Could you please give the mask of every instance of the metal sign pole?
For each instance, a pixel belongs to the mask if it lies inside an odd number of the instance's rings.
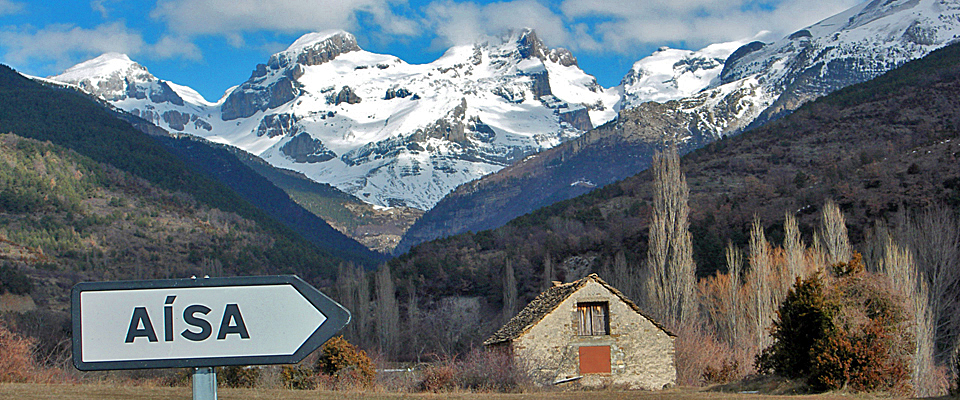
[[[194,370],[192,386],[193,390],[193,400],[217,400],[217,383],[215,370],[211,367],[201,367]]]

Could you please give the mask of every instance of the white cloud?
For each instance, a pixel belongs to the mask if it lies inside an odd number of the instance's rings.
[[[106,0],[93,0],[90,4],[91,8],[95,11],[99,13],[104,19],[109,18],[109,11],[106,6]]]
[[[425,11],[428,26],[433,27],[441,45],[445,45],[470,43],[483,36],[499,35],[511,29],[532,28],[537,31],[539,37],[549,45],[556,46],[570,41],[570,32],[565,28],[563,19],[541,3],[533,0],[520,0],[482,5],[472,2],[457,2],[446,0],[431,3]]]
[[[189,40],[182,37],[172,36],[164,36],[156,43],[149,46],[147,51],[149,58],[165,59],[172,58],[183,58],[193,60],[198,60],[202,59],[202,52],[196,45]]]
[[[46,65],[50,73],[60,71],[79,62],[95,57],[107,52],[123,53],[135,58],[154,59],[182,58],[196,60],[201,58],[201,52],[196,45],[180,37],[166,36],[154,44],[146,43],[139,32],[131,30],[122,23],[116,22],[88,29],[66,24],[49,25],[41,29],[24,28],[0,31],[0,48],[4,53],[4,62],[19,65]]]
[[[5,52],[5,61],[19,64],[34,60],[52,61],[59,67],[67,66],[80,59],[108,52],[117,52],[129,54],[136,54],[143,50],[145,43],[139,33],[129,31],[123,23],[114,23],[97,26],[91,30],[65,24],[51,25],[39,30],[24,29],[20,30],[9,30],[0,32],[0,41]]]
[[[537,30],[541,38],[551,46],[563,46],[579,52],[606,52],[633,55],[638,49],[664,45],[680,45],[690,48],[700,48],[709,44],[753,37],[762,31],[772,31],[770,38],[778,38],[851,7],[863,0],[821,0],[814,6],[803,0],[780,0],[773,3],[765,2],[760,6],[757,0],[735,0],[727,1],[705,0],[565,0],[554,10],[537,0],[513,0],[499,3],[479,4],[473,1],[437,0],[425,7],[424,12],[427,26],[431,27],[437,37],[434,46],[439,47],[472,42],[485,35],[498,35],[510,29],[529,27]]]
[[[226,36],[259,31],[282,32],[297,32],[357,28],[357,13],[367,13],[385,34],[408,35],[416,32],[416,23],[393,13],[392,8],[399,0],[325,0],[319,1],[285,0],[270,1],[254,0],[159,0],[151,16],[165,23],[172,34],[185,36],[206,35],[222,35]],[[232,38],[231,43],[238,42]]]
[[[11,1],[13,0],[0,0],[0,15],[4,15],[17,13],[23,10],[24,6],[22,3]]]
[[[635,47],[676,43],[683,43],[693,48],[720,41],[728,41],[752,36],[763,30],[771,31],[778,36],[788,34],[792,31],[812,24],[855,5],[862,0],[821,0],[814,6],[803,0],[784,0],[766,7],[757,7],[754,1],[743,0],[727,1],[701,0],[635,0],[615,2],[600,0],[565,0],[561,7],[564,16],[572,21],[589,17],[604,20],[591,26],[590,37],[606,50],[616,52],[626,52]]]

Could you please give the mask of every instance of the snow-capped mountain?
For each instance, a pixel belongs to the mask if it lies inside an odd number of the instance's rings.
[[[406,233],[396,251],[401,253],[417,243],[465,232],[496,228],[516,217],[636,174],[649,167],[652,153],[668,143],[676,143],[682,152],[690,151],[726,135],[732,135],[788,113],[808,101],[841,88],[868,80],[957,40],[960,35],[960,0],[875,0],[857,6],[771,43],[753,41],[737,48],[721,64],[718,59],[733,46],[712,46],[698,52],[665,49],[637,63],[622,83],[623,105],[615,122],[604,125],[568,142],[456,189],[423,216]]]
[[[960,0],[874,0],[854,7],[772,43],[756,41],[743,45],[727,57],[720,72],[704,90],[665,105],[689,120],[687,132],[678,132],[675,139],[683,141],[686,137],[703,136],[708,140],[739,132],[751,126],[756,126],[793,110],[808,101],[844,87],[871,79],[910,60],[919,58],[960,38]]]
[[[405,205],[427,210],[457,185],[498,170],[523,157],[561,143],[615,117],[619,90],[606,90],[577,66],[576,58],[566,49],[548,49],[530,29],[476,44],[451,48],[440,59],[428,64],[414,65],[392,56],[363,51],[351,34],[340,31],[307,34],[257,67],[247,81],[229,91],[218,103],[208,103],[189,89],[156,79],[142,67],[121,55],[106,55],[79,65],[51,79],[76,84],[126,110],[178,132],[185,132],[242,148],[279,167],[298,171],[319,182],[329,183],[370,203],[386,206]]]
[[[107,53],[96,58],[79,64],[68,69],[64,73],[48,78],[55,81],[72,84],[89,93],[99,96],[117,107],[130,112],[159,126],[168,127],[175,131],[212,131],[212,126],[209,121],[214,117],[210,110],[215,105],[204,100],[202,96],[193,89],[161,80],[150,74],[146,68],[130,59],[125,54]]]
[[[622,93],[621,109],[634,107],[648,101],[664,102],[694,95],[706,88],[719,85],[719,77],[728,56],[745,44],[746,40],[714,44],[697,51],[674,49],[663,47],[653,54],[634,63],[631,69],[622,80],[619,89]]]

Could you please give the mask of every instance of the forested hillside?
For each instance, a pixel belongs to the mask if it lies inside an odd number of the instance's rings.
[[[760,217],[773,238],[782,238],[783,212],[796,213],[805,237],[811,237],[822,201],[833,197],[848,217],[853,243],[862,243],[873,220],[889,216],[902,208],[915,209],[939,203],[960,207],[960,143],[955,143],[960,125],[960,103],[955,100],[960,93],[960,46],[951,46],[866,83],[854,85],[803,107],[793,115],[766,127],[715,142],[682,158],[681,165],[690,186],[691,225],[699,276],[708,276],[723,265],[723,249],[728,239],[739,245],[745,244],[754,214]],[[647,172],[516,219],[500,229],[466,234],[423,244],[390,263],[397,270],[418,274],[422,271],[445,271],[430,283],[435,294],[482,293],[480,285],[498,275],[505,258],[513,259],[521,282],[527,282],[528,293],[539,285],[539,273],[548,258],[557,265],[574,256],[590,258],[592,270],[613,262],[615,255],[623,251],[629,263],[636,264],[645,257],[647,226],[652,201],[651,173]],[[578,278],[565,276],[569,269],[561,266],[558,277],[568,280]],[[498,264],[483,263],[498,258]]]
[[[69,342],[61,342],[69,333],[69,296],[71,286],[82,281],[94,281],[248,275],[297,274],[318,285],[329,282],[329,260],[308,252],[292,253],[283,248],[274,231],[249,218],[202,204],[189,194],[161,189],[141,178],[50,143],[3,133],[0,137],[0,283],[0,310],[19,312],[5,314],[22,333],[39,339],[38,357],[62,357],[69,353]]]
[[[850,247],[864,253],[864,264],[875,269],[884,254],[881,224],[899,230],[908,226],[907,211],[920,215],[938,206],[952,207],[948,217],[960,206],[960,150],[957,146],[960,107],[960,45],[943,49],[869,82],[845,89],[800,108],[795,114],[757,130],[721,140],[684,156],[679,164],[689,186],[689,220],[696,274],[700,279],[727,272],[727,243],[734,249],[746,249],[759,232],[773,247],[785,242],[785,214],[796,219],[795,238],[810,246],[822,246],[823,204],[834,200],[845,219],[843,237],[850,236]],[[504,319],[506,274],[515,274],[520,305],[527,303],[552,280],[571,281],[594,271],[617,285],[624,282],[618,275],[645,273],[654,196],[652,172],[647,172],[516,219],[500,229],[460,235],[415,246],[409,253],[389,263],[398,298],[419,316],[408,321],[412,333],[426,320],[452,322],[449,330],[463,333],[454,339],[458,344],[480,339]],[[644,294],[640,286],[623,290],[628,293]],[[436,346],[450,344],[453,339],[430,341]],[[758,230],[751,230],[754,221],[759,221]]]
[[[201,149],[194,145],[192,153],[185,146],[177,151],[186,159],[197,166],[196,156],[220,157],[217,165],[229,167],[216,173],[231,175],[219,177],[254,198],[274,201],[260,205],[269,211],[263,212],[218,180],[216,175],[193,169],[157,140],[163,140],[175,150],[176,141],[165,136],[152,137],[134,128],[130,122],[118,118],[119,114],[94,101],[89,97],[72,90],[45,87],[22,76],[6,66],[0,66],[0,132],[52,142],[146,180],[162,189],[189,194],[201,204],[227,212],[232,212],[257,222],[276,242],[271,254],[276,257],[277,268],[289,268],[292,263],[303,269],[317,271],[311,275],[332,278],[337,264],[346,259],[371,266],[377,262],[376,256],[329,228],[322,233],[331,237],[323,240],[316,235],[325,223],[313,217],[313,227],[302,228],[312,216],[285,216],[282,207],[299,208],[287,198],[277,199],[283,194],[274,188],[275,196],[271,198],[259,196],[258,190],[267,191],[274,186],[244,166],[227,152],[211,148]],[[289,220],[301,233],[297,233],[274,218]],[[338,244],[334,239],[345,241]]]

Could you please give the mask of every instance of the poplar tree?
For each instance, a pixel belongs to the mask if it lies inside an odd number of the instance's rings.
[[[510,320],[517,312],[518,295],[517,288],[517,283],[514,269],[512,261],[508,256],[505,262],[504,273],[503,304],[502,315],[505,322]]]
[[[689,191],[684,175],[680,170],[679,158],[676,148],[671,146],[663,152],[654,154],[651,168],[654,176],[653,210],[651,218],[646,268],[645,291],[648,307],[660,320],[677,327],[690,320],[695,312],[694,292],[696,283],[695,266],[692,256],[692,243],[688,227],[689,208],[688,203]]]
[[[397,340],[399,333],[399,308],[396,296],[395,287],[388,264],[384,263],[380,267],[376,274],[376,292],[377,296],[376,309],[377,318],[376,325],[380,348],[382,353],[389,357],[394,356]]]

